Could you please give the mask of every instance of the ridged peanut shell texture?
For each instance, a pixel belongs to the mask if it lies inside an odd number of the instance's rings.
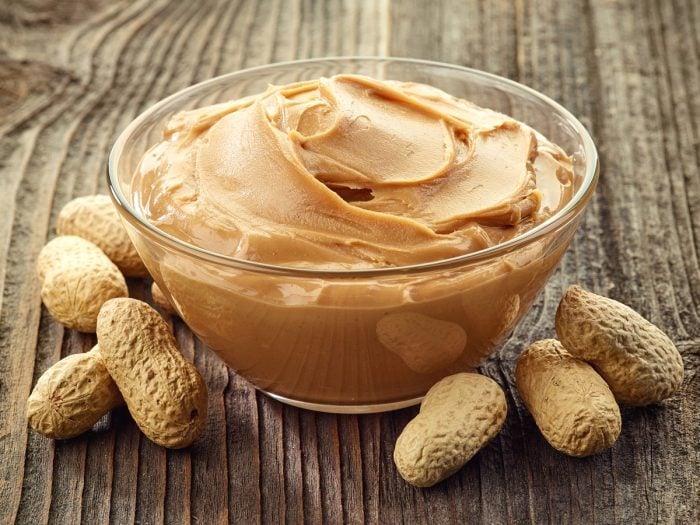
[[[56,230],[59,235],[75,235],[90,241],[99,247],[117,266],[124,275],[138,277],[149,276],[147,271],[134,246],[129,238],[116,209],[109,196],[105,195],[92,195],[77,198],[67,203],[62,209],[57,219]]]
[[[496,436],[506,418],[507,406],[504,393],[497,383],[487,377],[472,373],[461,373],[443,378],[429,390],[422,403],[419,414],[405,426],[396,443],[394,453],[394,461],[401,476],[411,484],[421,487],[431,486],[454,474],[482,448]]]
[[[572,356],[556,339],[536,341],[519,357],[516,370],[516,384],[520,395],[546,440],[556,449],[568,455],[582,457],[598,453],[611,447],[617,439],[621,431],[621,415],[613,394],[603,379],[589,364]]]
[[[81,237],[73,236],[61,236],[55,238],[44,246],[39,255],[37,263],[38,274],[42,283],[41,294],[42,300],[51,315],[65,326],[83,332],[95,332],[97,316],[102,305],[109,299],[128,296],[128,289],[124,277],[119,270],[97,246]]]
[[[659,402],[671,396],[682,385],[684,370],[682,357],[669,337],[658,328],[626,305],[587,291],[578,286],[570,286],[560,303],[556,315],[556,331],[560,340],[570,353],[592,364],[608,384],[619,403],[640,406]]]
[[[122,396],[103,363],[97,345],[89,352],[67,356],[48,369],[39,379],[27,402],[27,418],[30,426],[43,435],[56,439],[67,439],[78,435],[88,430],[105,414],[114,407],[123,404]]]
[[[193,364],[186,360],[179,350],[168,325],[154,309],[144,302],[132,299],[114,299],[104,305],[99,315],[97,325],[97,336],[106,367],[119,388],[133,418],[144,434],[157,444],[170,448],[180,448],[189,445],[199,437],[207,421],[207,388],[201,376]]]

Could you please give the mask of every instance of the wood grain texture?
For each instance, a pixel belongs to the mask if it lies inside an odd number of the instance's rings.
[[[695,0],[632,0],[445,2],[265,0],[179,2],[172,0],[12,0],[0,6],[0,523],[440,523],[700,523],[700,390],[697,377],[700,361],[700,9]],[[401,480],[392,463],[393,442],[417,409],[367,416],[336,416],[293,409],[260,395],[229,370],[176,319],[172,325],[185,354],[196,362],[210,389],[210,418],[204,438],[186,450],[165,451],[141,436],[125,409],[117,409],[82,437],[57,443],[27,430],[23,407],[36,378],[61,356],[90,349],[95,338],[65,330],[42,311],[33,267],[37,254],[52,233],[58,211],[72,197],[107,190],[104,172],[108,150],[121,129],[148,105],[194,82],[244,67],[297,58],[348,54],[410,56],[473,66],[526,83],[563,103],[591,129],[601,156],[601,181],[571,248],[525,320],[481,370],[505,388],[510,412],[501,434],[454,477],[430,489],[415,489]],[[686,378],[680,394],[658,407],[623,410],[623,435],[609,452],[587,459],[566,458],[547,445],[516,394],[513,375],[516,356],[533,339],[552,336],[554,311],[564,288],[573,281],[627,303],[667,331],[684,355]],[[132,296],[149,298],[144,282],[130,281]]]

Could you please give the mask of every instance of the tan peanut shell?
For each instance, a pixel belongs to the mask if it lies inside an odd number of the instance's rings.
[[[507,406],[504,394],[498,384],[489,378],[475,373],[461,373],[444,378],[433,386],[425,396],[418,415],[408,423],[397,440],[394,452],[394,461],[401,476],[411,484],[421,487],[432,486],[455,473],[492,439],[496,436],[506,418]]]
[[[57,221],[56,230],[59,235],[75,235],[90,241],[99,247],[117,266],[124,275],[138,277],[149,276],[147,271],[128,235],[119,217],[118,212],[108,195],[92,195],[77,198],[67,203],[60,212]]]
[[[37,270],[42,283],[41,294],[42,300],[52,316],[67,327],[84,332],[95,332],[97,316],[102,305],[109,299],[129,296],[126,282],[120,271],[96,245],[80,237],[72,236],[61,236],[55,238],[44,246],[39,255],[37,263]]]
[[[658,328],[626,305],[587,291],[578,286],[571,286],[561,300],[556,315],[556,331],[560,340],[570,353],[592,364],[608,384],[619,403],[639,406],[656,403],[671,396],[682,385],[684,369],[682,357],[669,337]]]
[[[67,439],[78,435],[88,430],[105,414],[114,407],[123,404],[123,399],[116,385],[105,368],[97,346],[85,353],[70,355],[59,361],[42,374],[28,399],[26,414],[30,426],[43,435],[56,439]]]
[[[157,444],[170,448],[180,448],[188,445],[199,437],[207,420],[207,391],[205,383],[194,365],[185,359],[179,350],[168,325],[158,313],[146,303],[133,299],[114,299],[104,305],[99,315],[97,325],[97,336],[106,367],[122,394],[132,417],[145,435]]]
[[[172,305],[155,281],[151,285],[151,293],[154,303],[162,310],[172,315],[178,315],[177,312]]]
[[[463,352],[466,345],[467,335],[463,328],[456,323],[432,318],[423,314],[408,312],[387,314],[379,320],[376,327],[377,338],[383,346],[400,357],[409,369],[419,373],[431,373],[447,366],[455,361]]]
[[[617,402],[605,381],[589,364],[572,356],[558,340],[548,339],[532,343],[519,358],[516,370],[516,383],[519,394],[546,440],[556,449],[568,455],[582,457],[598,453],[611,447],[617,439],[621,431],[621,416]]]

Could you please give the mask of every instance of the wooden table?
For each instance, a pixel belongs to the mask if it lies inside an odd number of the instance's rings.
[[[90,0],[81,1],[11,0],[0,5],[0,523],[124,523],[319,522],[422,523],[698,523],[700,500],[700,390],[697,377],[700,347],[700,7],[696,1],[507,1],[382,2]],[[23,407],[36,378],[61,356],[91,348],[95,337],[65,330],[42,311],[34,262],[52,229],[58,210],[72,197],[106,190],[105,165],[111,144],[130,119],[156,101],[194,82],[241,68],[295,58],[347,54],[411,56],[468,65],[521,81],[562,102],[589,127],[599,147],[602,161],[601,181],[573,245],[522,325],[482,369],[506,389],[510,415],[500,435],[455,476],[433,488],[419,491],[402,481],[392,463],[393,441],[417,408],[386,414],[354,417],[320,414],[287,407],[259,394],[229,371],[175,319],[174,329],[186,355],[193,355],[210,388],[210,417],[204,438],[190,449],[169,452],[144,439],[124,409],[116,411],[83,437],[57,443],[27,430]],[[513,384],[514,359],[529,341],[553,335],[553,315],[564,287],[574,282],[624,301],[667,331],[684,355],[687,376],[679,394],[657,407],[623,410],[623,433],[611,451],[586,459],[573,459],[556,452],[544,441],[518,397]],[[132,295],[147,298],[145,284],[133,281]]]

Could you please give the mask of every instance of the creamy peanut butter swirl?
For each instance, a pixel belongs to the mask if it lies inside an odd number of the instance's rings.
[[[164,132],[164,140],[150,149],[142,160],[133,182],[134,201],[152,224],[184,241],[221,254],[278,265],[317,268],[366,268],[406,265],[443,259],[485,248],[517,236],[547,219],[569,201],[573,192],[572,162],[561,150],[525,124],[423,84],[382,81],[355,75],[340,76],[274,87],[259,95],[181,113],[172,118]]]

